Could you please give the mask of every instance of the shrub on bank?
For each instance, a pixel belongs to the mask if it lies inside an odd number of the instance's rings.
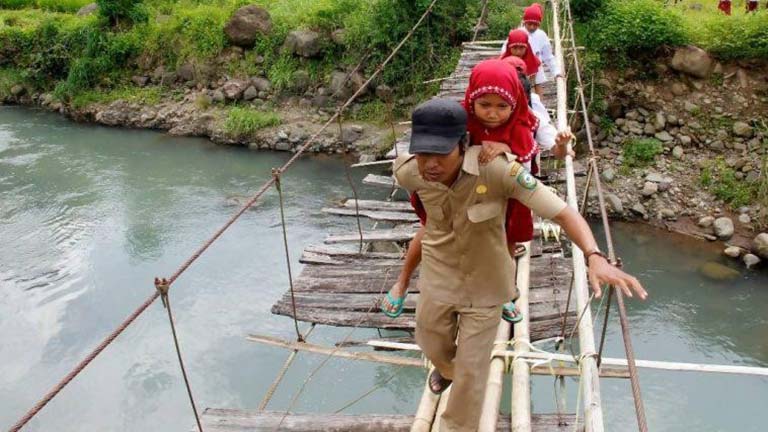
[[[643,167],[647,166],[654,161],[655,157],[663,152],[663,145],[659,140],[651,138],[645,139],[632,139],[624,143],[622,151],[623,161],[623,165],[630,167]]]
[[[716,14],[701,20],[696,27],[691,28],[691,37],[697,45],[723,59],[756,58],[768,58],[768,13],[745,14],[737,14],[730,16]]]
[[[584,35],[591,50],[596,50],[607,58],[619,60],[633,58],[645,58],[653,56],[661,46],[677,46],[687,43],[690,39],[684,28],[681,15],[672,9],[665,8],[663,3],[653,0],[613,0],[608,2],[602,11],[596,18],[589,22]]]
[[[229,109],[227,115],[224,125],[224,130],[231,135],[241,137],[251,135],[261,129],[280,124],[280,118],[275,112],[269,111],[261,111],[251,108],[235,106]]]

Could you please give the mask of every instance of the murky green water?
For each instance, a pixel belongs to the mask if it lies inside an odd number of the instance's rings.
[[[249,194],[268,177],[269,169],[282,163],[289,156],[218,147],[204,140],[171,138],[157,133],[80,126],[44,113],[2,106],[0,118],[0,427],[7,427],[154,290],[151,278],[169,274],[234,211],[227,197]],[[248,332],[291,338],[291,320],[269,314],[270,306],[287,288],[276,195],[272,192],[258,208],[249,212],[174,285],[172,297],[179,335],[199,406],[255,408],[287,355],[286,351],[246,342]],[[714,283],[701,278],[695,269],[704,260],[719,260],[718,251],[703,244],[633,226],[615,226],[616,239],[628,269],[640,274],[653,297],[645,304],[630,304],[630,315],[637,357],[645,359],[768,366],[768,277],[745,271],[736,281]],[[194,425],[177,364],[165,312],[157,302],[34,420],[29,430],[187,431]],[[762,416],[768,397],[768,379],[642,371],[641,380],[651,431],[764,431]],[[345,412],[413,413],[422,385],[423,371],[332,360],[313,378],[295,406],[298,411],[333,412],[379,382],[382,388]],[[306,244],[320,242],[327,232],[353,229],[353,221],[323,216],[318,210],[330,200],[350,195],[340,159],[302,159],[284,179],[291,251],[294,264]],[[603,395],[608,431],[635,430],[629,383],[603,380]],[[269,407],[285,410],[298,387],[323,358],[301,354]],[[535,379],[535,411],[549,411],[553,407],[551,378]],[[349,330],[318,328],[311,337],[317,343],[331,343],[347,335]],[[617,318],[614,314],[607,355],[622,356]],[[576,381],[568,381],[570,409],[575,404]],[[363,340],[376,332],[358,329],[351,338]],[[366,197],[383,196],[384,191],[362,188]]]

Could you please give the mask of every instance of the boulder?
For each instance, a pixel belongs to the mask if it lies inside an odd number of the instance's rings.
[[[391,101],[393,96],[393,92],[392,88],[384,84],[382,84],[377,87],[376,88],[375,93],[378,98],[385,101]]]
[[[612,193],[606,193],[605,197],[609,207],[617,214],[622,214],[624,211],[623,205],[621,199],[616,195]]]
[[[760,264],[761,260],[759,257],[753,254],[749,253],[746,253],[742,258],[743,261],[747,269],[750,269]]]
[[[671,68],[675,70],[697,78],[707,78],[711,72],[713,65],[713,61],[707,52],[695,46],[690,45],[688,46],[680,47],[676,49],[670,64]]]
[[[192,81],[195,79],[195,70],[194,66],[190,63],[184,63],[177,69],[176,73],[183,82]]]
[[[16,97],[20,97],[26,94],[27,91],[25,87],[19,84],[18,84],[11,86],[10,92],[12,96]]]
[[[737,258],[741,255],[742,251],[742,249],[736,246],[730,246],[725,249],[723,253],[728,256],[732,258]]]
[[[674,157],[679,160],[680,159],[682,159],[684,155],[684,152],[683,147],[678,145],[674,147],[672,152],[673,156]]]
[[[308,89],[311,84],[311,78],[308,72],[304,70],[298,70],[293,73],[292,80],[292,89],[298,93],[302,93]]]
[[[686,94],[688,89],[684,84],[677,82],[676,82],[671,85],[671,91],[674,96],[682,96]]]
[[[269,34],[272,29],[272,23],[270,13],[265,9],[255,5],[248,5],[240,8],[235,12],[225,26],[224,31],[229,41],[235,45],[248,48],[253,46],[259,36]]]
[[[223,92],[223,91],[216,89],[218,90],[213,91],[211,97],[214,102],[223,103],[226,99],[226,98]]]
[[[765,232],[758,235],[753,239],[752,244],[752,252],[759,256],[763,258],[768,259],[768,233]]]
[[[738,121],[733,124],[733,133],[737,136],[747,138],[751,138],[753,133],[753,127],[747,123]]]
[[[713,262],[707,262],[699,267],[699,271],[706,277],[710,279],[720,281],[734,279],[739,277],[739,272],[731,268],[719,263]]]
[[[658,191],[658,184],[654,182],[646,181],[641,191],[641,194],[645,197],[650,197],[657,193]]]
[[[231,100],[239,100],[242,96],[244,92],[247,87],[247,82],[240,80],[228,80],[221,88],[221,90],[226,98],[226,99]]]
[[[317,57],[321,54],[324,43],[324,38],[317,32],[309,30],[294,30],[289,33],[283,45],[283,49],[291,53],[307,58]]]
[[[131,80],[136,86],[140,87],[144,87],[148,84],[149,80],[150,80],[148,76],[140,76],[136,75],[138,76],[132,76]]]
[[[740,214],[738,217],[738,221],[742,224],[744,225],[752,223],[751,222],[751,217],[747,214]]]
[[[253,86],[249,86],[243,93],[243,99],[246,101],[250,101],[256,99],[258,96],[259,91]]]
[[[613,168],[609,167],[602,171],[601,176],[604,181],[609,182],[609,183],[613,181],[615,177],[615,171]]]
[[[662,131],[655,134],[654,137],[660,141],[664,142],[665,143],[673,141],[675,139],[666,131],[662,130]]]
[[[269,80],[265,78],[259,77],[254,77],[250,79],[252,84],[259,92],[271,92],[271,84]]]
[[[665,129],[667,124],[667,119],[663,112],[657,112],[654,119],[654,126],[656,129],[656,131],[661,131]]]
[[[707,228],[711,227],[714,222],[714,217],[710,216],[706,216],[702,217],[698,220],[697,225],[702,228]]]
[[[731,238],[734,233],[734,226],[733,222],[730,218],[726,217],[721,217],[714,220],[713,226],[715,235],[721,240],[727,240]]]
[[[79,16],[86,16],[91,15],[97,12],[98,11],[98,7],[97,3],[94,2],[86,5],[82,7],[77,11],[76,15]]]

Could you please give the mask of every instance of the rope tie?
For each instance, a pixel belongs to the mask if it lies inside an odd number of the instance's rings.
[[[297,316],[297,312],[291,266],[289,248],[287,238],[287,229],[285,219],[284,202],[281,181],[281,170],[277,168],[273,168],[272,173],[274,180],[275,187],[278,193],[279,201],[281,224],[284,247],[287,268],[292,306],[292,312],[296,335],[298,342],[305,342],[304,338],[299,329]]]
[[[184,364],[173,318],[169,296],[170,282],[165,278],[156,278],[154,280],[155,287],[163,303],[164,308],[166,309],[170,325],[175,348],[186,389],[196,422],[197,426],[199,432],[203,432],[203,430],[196,406],[190,384]]]

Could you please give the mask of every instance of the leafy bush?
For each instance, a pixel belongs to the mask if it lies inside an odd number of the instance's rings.
[[[702,168],[700,175],[700,184],[709,190],[719,199],[734,208],[749,205],[758,197],[759,189],[759,185],[755,183],[748,183],[737,178],[735,170],[727,166],[723,157],[719,157]]]
[[[33,7],[35,4],[35,0],[0,0],[0,8],[5,9],[20,9],[29,7]]]
[[[570,4],[571,12],[575,20],[582,22],[588,21],[594,18],[600,10],[604,7],[606,0],[570,0]]]
[[[92,2],[91,0],[37,0],[36,5],[41,9],[58,12],[63,12],[74,13],[84,6]]]
[[[280,122],[280,118],[276,113],[272,112],[259,111],[252,108],[240,107],[233,107],[228,110],[227,118],[224,124],[224,128],[226,132],[235,136],[248,136],[263,128],[278,125]]]
[[[624,164],[629,167],[644,167],[654,161],[655,157],[663,152],[663,148],[662,144],[659,140],[651,138],[646,139],[633,139],[628,141],[623,144],[622,155]]]
[[[744,14],[739,13],[732,16],[727,16],[720,14],[711,15],[697,23],[689,23],[692,40],[697,44],[722,59],[753,58],[768,58],[768,13]]]
[[[146,22],[148,18],[148,13],[142,1],[143,0],[95,0],[99,7],[99,14],[107,20],[110,25],[127,24]]]
[[[654,0],[610,0],[607,4],[602,13],[590,22],[585,35],[590,49],[600,52],[607,57],[619,60],[634,58],[650,57],[656,53],[657,49],[663,46],[675,46],[684,44],[689,41],[689,37],[686,33],[681,15],[675,9],[665,9],[662,3]]]

